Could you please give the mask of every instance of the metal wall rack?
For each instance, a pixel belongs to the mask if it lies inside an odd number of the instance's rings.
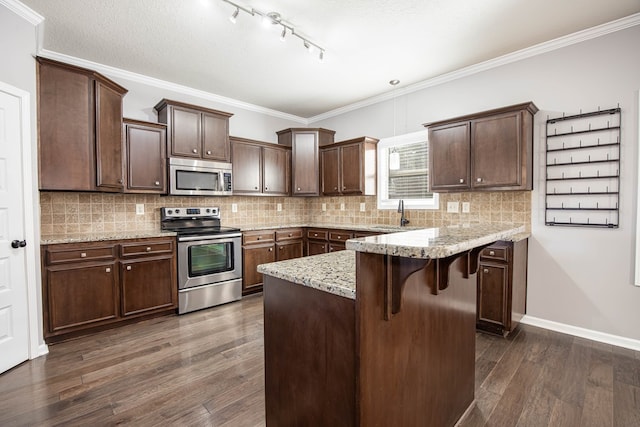
[[[551,225],[618,228],[619,222],[620,154],[620,140],[621,108],[610,109],[548,119],[546,123],[546,177],[545,200],[545,225]]]

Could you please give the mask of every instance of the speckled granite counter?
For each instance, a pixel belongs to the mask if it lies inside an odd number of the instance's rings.
[[[426,227],[414,226],[409,226],[401,227],[398,225],[370,224],[365,224],[361,225],[355,224],[328,224],[307,223],[303,224],[281,225],[240,226],[242,231],[250,231],[293,228],[314,228],[325,229],[348,230],[360,231],[381,232],[387,233],[392,232],[396,232],[408,230],[416,230],[425,228]]]
[[[176,232],[149,231],[147,232],[133,231],[120,231],[116,232],[95,233],[87,234],[71,234],[50,236],[46,236],[41,239],[41,245],[67,243],[101,241],[114,240],[121,240],[141,238],[168,237],[172,237],[176,236]]]
[[[347,249],[355,250],[361,252],[373,253],[412,258],[443,258],[500,240],[507,240],[513,236],[525,232],[524,226],[516,227],[509,225],[481,224],[470,224],[417,230],[373,236],[357,239],[347,240],[346,245]]]
[[[348,250],[336,252],[259,265],[258,272],[299,284],[355,300],[355,252]]]

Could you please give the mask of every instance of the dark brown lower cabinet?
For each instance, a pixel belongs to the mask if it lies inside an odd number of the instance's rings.
[[[500,241],[484,249],[480,255],[480,263],[477,280],[477,312],[476,325],[479,330],[506,336],[515,329],[519,322],[526,312],[527,262],[527,250],[528,238],[517,242],[508,242]]]
[[[42,245],[42,273],[44,336],[46,342],[53,343],[117,325],[132,319],[174,313],[177,306],[177,284],[175,246],[175,239],[158,238],[121,241],[91,242]]]

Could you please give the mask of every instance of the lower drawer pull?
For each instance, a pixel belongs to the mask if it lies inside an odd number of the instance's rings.
[[[111,272],[111,268],[106,268],[105,271],[106,273],[110,273]]]
[[[489,270],[485,268],[484,270],[483,268],[483,273],[489,273]]]
[[[146,247],[146,251],[149,252],[151,251],[151,247]]]
[[[496,255],[495,254],[495,251],[489,251],[489,255],[492,256]]]
[[[131,266],[127,266],[126,269],[127,271],[131,271],[132,267]]]
[[[84,258],[88,255],[86,253],[82,252],[81,254],[80,252],[80,257],[83,258]]]

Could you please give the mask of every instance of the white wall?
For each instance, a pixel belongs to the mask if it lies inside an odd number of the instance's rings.
[[[532,237],[529,242],[528,316],[633,339],[640,340],[640,288],[634,287],[634,259],[636,188],[638,168],[638,90],[640,86],[640,25],[631,28],[409,94],[396,98],[396,126],[398,134],[422,129],[422,123],[532,100],[541,110],[535,117],[534,144],[534,190],[532,194]],[[570,114],[614,107],[619,104],[622,110],[620,227],[616,229],[549,227],[544,225],[544,192],[545,124],[547,116],[556,117],[564,112]],[[393,134],[393,100],[312,124],[337,130],[336,138],[343,139],[364,135],[382,138]]]

